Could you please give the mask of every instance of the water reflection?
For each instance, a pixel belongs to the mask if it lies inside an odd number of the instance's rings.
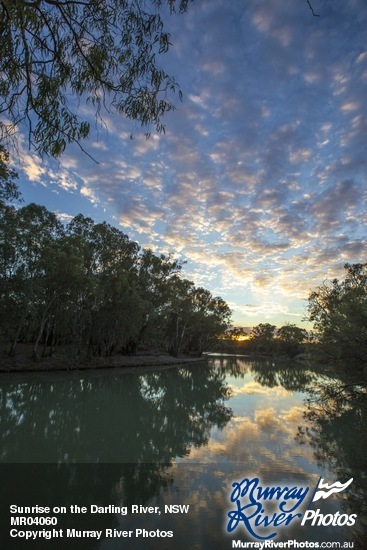
[[[244,378],[246,374],[251,373],[254,379],[262,385],[268,388],[273,388],[279,386],[290,391],[300,391],[304,392],[317,377],[316,374],[301,364],[290,360],[259,359],[244,360],[236,357],[220,357],[212,361],[213,365],[221,371],[235,378]]]
[[[300,389],[306,390],[315,378],[313,373],[296,363],[286,362],[277,364],[269,360],[246,361],[242,359],[221,357],[213,361],[213,367],[226,374],[226,379],[232,395],[229,403],[233,411],[233,417],[228,423],[225,430],[213,430],[207,447],[193,450],[185,461],[246,464],[247,472],[259,475],[265,480],[288,473],[304,475],[313,473],[313,451],[311,446],[299,446],[294,440],[303,417],[305,393],[296,391]]]
[[[143,374],[109,374],[57,375],[34,379],[30,377],[18,383],[11,382],[3,383],[0,394],[1,412],[1,461],[6,462],[170,462],[173,458],[186,456],[192,447],[206,445],[212,426],[222,427],[230,420],[232,413],[226,402],[229,396],[224,373],[196,365],[195,368],[170,369]]]
[[[190,504],[190,515],[184,516],[144,517],[144,523],[139,517],[95,516],[93,528],[134,529],[138,527],[172,529],[175,533],[175,548],[208,548],[229,547],[231,538],[224,530],[232,481],[258,475],[265,484],[293,484],[315,487],[320,476],[331,482],[355,479],[348,494],[329,499],[321,504],[324,513],[334,513],[344,506],[361,518],[366,517],[366,406],[333,406],[331,412],[310,402],[308,412],[304,400],[319,379],[315,372],[297,363],[221,358],[212,361],[210,365],[133,374],[101,373],[4,378],[0,395],[2,462],[51,462],[64,464],[36,465],[2,465],[4,495],[15,493],[22,504],[34,503],[34,494],[40,495],[39,502],[86,505],[91,504],[143,505]],[[296,526],[282,532],[277,540],[346,541],[352,533],[342,527],[308,528]],[[98,543],[68,540],[67,548],[88,548],[96,550],[118,550],[122,540],[107,539]],[[172,548],[172,540],[135,540],[133,548]],[[68,526],[91,529],[89,514],[82,527],[72,516],[64,519]],[[364,536],[363,523],[358,521],[358,538]],[[238,538],[250,540],[242,530]]]
[[[343,508],[348,512],[357,513],[360,519],[353,531],[356,548],[366,548],[367,520],[367,448],[367,408],[365,388],[353,386],[342,379],[321,379],[307,401],[308,406],[304,414],[305,424],[299,428],[298,439],[299,443],[309,443],[313,449],[315,457],[320,467],[327,465],[329,469],[333,471],[336,478],[345,481],[353,477],[353,482],[348,490],[348,498],[341,501]]]
[[[4,513],[0,516],[0,533],[6,536],[9,532],[9,516],[6,512],[11,504],[22,506],[47,505],[52,509],[56,506],[66,507],[67,514],[52,514],[58,518],[58,528],[62,528],[66,538],[66,529],[91,530],[102,530],[120,528],[120,522],[127,519],[119,514],[69,514],[70,506],[86,507],[89,513],[91,505],[102,506],[127,506],[130,510],[132,504],[144,504],[155,505],[163,500],[157,496],[168,491],[174,480],[168,464],[144,464],[0,464],[1,481],[0,504]],[[35,540],[13,539],[7,538],[4,548],[18,550],[38,550],[52,548],[74,550],[93,549],[97,548],[96,542],[83,539],[64,538],[52,541],[41,539]],[[130,529],[148,523],[138,515],[129,518]],[[115,548],[121,548],[121,540],[115,540]]]

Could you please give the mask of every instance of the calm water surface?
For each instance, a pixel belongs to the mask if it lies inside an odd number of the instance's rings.
[[[327,416],[320,409],[313,409],[313,417],[308,419],[306,399],[309,391],[317,382],[317,376],[311,369],[288,362],[283,363],[235,358],[213,358],[206,364],[130,372],[113,370],[75,373],[4,374],[0,377],[1,437],[0,459],[4,494],[14,494],[18,502],[34,504],[34,494],[39,495],[38,501],[68,505],[72,503],[127,506],[138,504],[163,507],[167,504],[190,504],[190,514],[177,516],[144,517],[143,528],[174,530],[176,548],[231,548],[231,538],[248,540],[245,529],[233,536],[226,533],[227,514],[232,483],[247,477],[259,477],[263,485],[316,486],[320,475],[328,482],[354,480],[347,495],[338,495],[322,504],[324,514],[344,510],[366,517],[366,411],[361,407],[352,407]],[[282,530],[277,540],[344,541],[363,536],[350,528],[332,527],[307,528],[298,526]],[[94,518],[94,527],[88,526],[89,515],[82,528],[75,518],[65,517],[65,525],[83,529],[134,529],[142,526],[142,519],[131,514],[127,517],[100,515]],[[66,548],[115,550],[123,548],[121,539],[86,540],[74,541],[69,539]],[[172,548],[172,540],[135,539],[130,548]]]

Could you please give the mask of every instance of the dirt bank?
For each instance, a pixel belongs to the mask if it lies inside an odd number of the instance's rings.
[[[103,357],[94,358],[89,361],[73,359],[61,354],[56,354],[52,357],[45,357],[35,362],[31,357],[31,350],[27,349],[23,349],[14,357],[8,357],[6,350],[4,348],[0,353],[0,372],[23,372],[69,370],[99,369],[108,368],[143,367],[151,366],[183,364],[201,361],[205,361],[205,357],[201,358],[186,356],[176,358],[165,354],[139,354],[135,356],[131,356],[117,355],[109,358]]]

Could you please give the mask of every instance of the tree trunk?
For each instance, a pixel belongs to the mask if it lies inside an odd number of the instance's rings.
[[[38,335],[35,341],[33,349],[32,358],[33,360],[37,361],[39,357],[38,356],[38,346],[43,333],[46,321],[47,321],[46,312],[45,312],[42,318]]]
[[[50,323],[48,323],[47,326],[46,334],[45,335],[44,344],[42,352],[42,357],[45,357],[46,353],[47,345],[49,337],[50,331]]]
[[[174,357],[178,357],[182,344],[183,339],[186,329],[187,323],[187,319],[183,324],[181,330],[180,327],[180,321],[181,317],[177,316],[176,325],[176,332],[173,345],[171,349],[170,354],[174,356]]]
[[[14,357],[15,353],[15,348],[19,338],[20,332],[23,326],[25,318],[26,318],[26,313],[24,313],[24,315],[22,317],[15,336],[13,340],[9,351],[8,354],[9,357]]]

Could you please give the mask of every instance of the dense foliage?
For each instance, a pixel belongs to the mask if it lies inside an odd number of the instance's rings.
[[[279,355],[284,355],[290,357],[294,357],[300,354],[304,351],[304,345],[307,341],[308,336],[307,331],[293,324],[286,324],[279,328],[274,325],[267,323],[262,323],[252,328],[249,341],[249,350],[265,353],[275,353]]]
[[[14,354],[18,342],[32,343],[35,359],[41,354],[51,354],[60,347],[70,350],[71,355],[88,358],[98,355],[110,356],[117,352],[134,354],[139,345],[159,350],[167,350],[176,356],[182,351],[200,353],[210,344],[211,339],[227,328],[231,312],[226,302],[180,276],[181,263],[169,256],[156,255],[151,251],[142,249],[118,229],[104,222],[97,224],[91,219],[79,214],[65,226],[45,207],[33,204],[19,208],[1,203],[0,210],[0,294],[1,300],[0,339],[9,344],[10,354]]]
[[[367,361],[367,264],[345,264],[346,276],[341,282],[337,279],[324,283],[309,295],[309,319],[314,322],[314,326],[318,333],[318,338],[325,357],[333,360],[354,361],[361,365],[365,365]]]
[[[241,354],[252,353],[264,355],[273,355],[290,357],[292,358],[305,352],[309,337],[307,331],[293,324],[288,324],[284,325],[279,328],[269,323],[262,323],[253,327],[250,333],[241,327],[233,327],[226,331],[222,338],[221,343],[217,348],[230,353],[237,353]]]
[[[68,143],[83,140],[89,135],[90,123],[87,118],[80,118],[79,101],[87,104],[98,120],[103,110],[112,111],[137,121],[147,128],[152,125],[159,131],[163,131],[162,116],[173,108],[171,93],[177,91],[181,94],[176,80],[158,66],[158,55],[167,52],[170,46],[170,34],[165,30],[161,13],[165,6],[171,11],[185,12],[189,0],[37,0],[1,0],[0,5],[0,115],[5,116],[0,123],[0,140],[5,140],[22,124],[30,142],[40,154],[59,156]]]
[[[15,200],[20,198],[20,193],[15,181],[18,176],[16,172],[9,167],[9,154],[0,142],[0,201],[8,201]]]

